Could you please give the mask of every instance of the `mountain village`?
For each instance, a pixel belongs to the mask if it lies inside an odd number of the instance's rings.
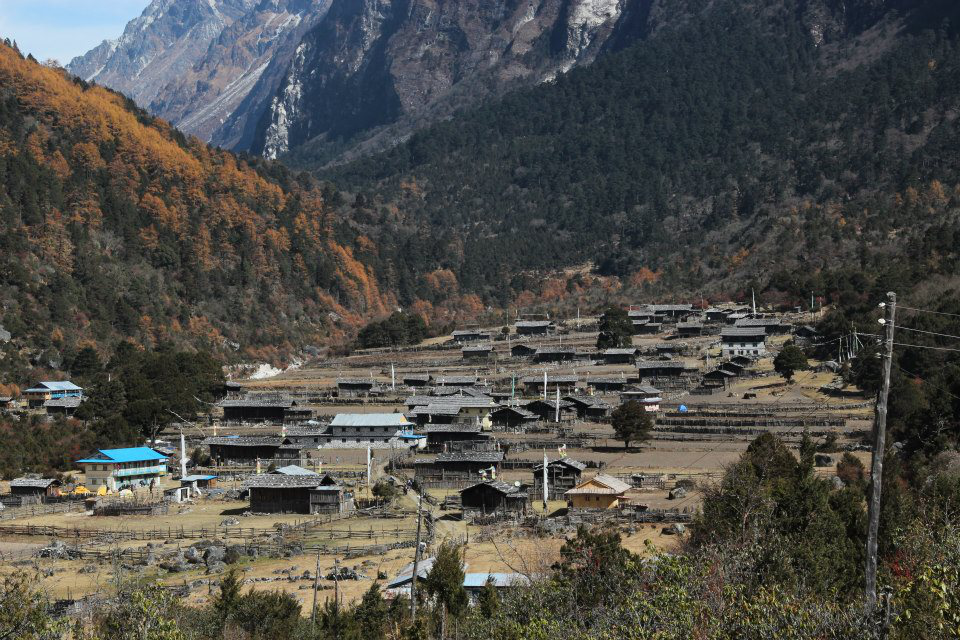
[[[856,337],[831,361],[813,362],[789,382],[773,370],[773,358],[786,344],[815,345],[816,312],[758,310],[754,304],[699,308],[685,303],[629,306],[630,346],[597,349],[599,318],[518,317],[512,326],[467,327],[407,348],[359,350],[346,357],[324,359],[270,378],[227,382],[221,397],[199,421],[177,421],[141,446],[91,451],[60,477],[23,476],[0,484],[0,553],[7,571],[34,564],[55,596],[74,607],[95,600],[118,571],[154,577],[199,603],[209,598],[228,564],[239,564],[255,588],[282,588],[309,606],[318,591],[331,590],[349,602],[361,597],[374,579],[384,581],[388,598],[410,591],[413,576],[426,577],[436,541],[455,539],[464,545],[465,589],[475,595],[491,580],[499,590],[525,584],[552,564],[565,537],[583,523],[602,523],[622,531],[625,547],[643,554],[649,545],[666,551],[681,543],[700,503],[700,488],[715,481],[757,435],[770,432],[795,447],[804,436],[819,442],[818,474],[834,478],[837,453],[849,450],[867,462],[873,403],[837,377],[843,359],[852,355]],[[15,398],[0,398],[4,413],[71,416],[84,400],[83,389],[69,381],[41,381]],[[628,404],[650,416],[652,428],[631,444],[612,425],[616,410]]]

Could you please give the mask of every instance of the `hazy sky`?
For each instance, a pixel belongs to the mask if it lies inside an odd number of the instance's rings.
[[[68,63],[73,57],[84,53],[104,40],[118,37],[128,21],[139,15],[148,4],[150,0],[0,0],[0,37],[15,39],[23,54],[31,53],[40,61],[53,57],[63,64]]]

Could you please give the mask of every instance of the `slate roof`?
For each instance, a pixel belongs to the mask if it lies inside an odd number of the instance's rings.
[[[520,328],[532,328],[547,327],[552,326],[553,322],[544,320],[546,321],[519,321],[515,323],[515,327]]]
[[[283,442],[280,437],[256,436],[217,436],[215,437],[207,437],[200,443],[208,446],[212,444],[217,445],[242,446],[256,447],[263,446],[280,446]]]
[[[490,481],[482,481],[469,486],[460,491],[461,494],[469,490],[479,486],[487,486],[501,494],[506,496],[521,497],[526,497],[526,492],[521,490],[521,488],[509,483],[498,480],[492,480]]]
[[[484,344],[485,345],[468,345],[463,347],[462,350],[463,353],[478,352],[478,353],[485,352],[489,352],[493,351],[493,346]]]
[[[295,401],[289,397],[271,396],[249,396],[245,398],[221,400],[218,405],[223,408],[262,407],[276,407],[289,408],[295,405]]]
[[[417,381],[428,382],[433,377],[429,374],[414,374],[406,374],[402,376],[401,380],[405,382],[410,381]]]
[[[338,378],[336,382],[337,386],[344,385],[367,386],[371,387],[376,385],[376,381],[371,379],[363,378]]]
[[[481,430],[481,426],[476,424],[431,424],[424,425],[416,430],[426,433],[479,433]]]
[[[578,470],[582,472],[587,468],[586,464],[573,459],[564,457],[554,460],[548,460],[548,466],[551,465],[561,464]],[[539,470],[542,474],[543,464],[542,462],[534,467],[534,470]]]
[[[547,376],[547,384],[566,383],[577,383],[579,380],[578,376],[573,374],[566,375],[561,374],[559,375]],[[521,379],[522,384],[543,384],[543,375],[538,376],[526,376]]]
[[[536,414],[520,407],[510,406],[501,406],[492,413],[498,413],[502,411],[508,411],[512,412],[516,414],[522,418],[529,419],[534,419],[538,417]]]
[[[639,351],[635,348],[610,348],[603,351],[601,355],[605,356],[628,355],[634,355]]]
[[[331,423],[331,427],[392,427],[399,428],[412,426],[403,414],[397,413],[378,413],[358,414],[338,413]]]
[[[468,452],[446,452],[438,454],[436,458],[436,463],[453,462],[500,462],[504,459],[504,455],[502,451],[472,451]]]
[[[728,327],[721,330],[721,339],[728,338],[741,338],[765,336],[765,331],[762,326],[753,328],[738,326],[736,327]]]
[[[21,477],[12,480],[9,482],[10,487],[23,487],[45,489],[54,484],[62,484],[56,478],[43,478]]]
[[[474,385],[478,382],[478,378],[475,376],[445,376],[434,379],[438,385],[454,385],[461,384]]]
[[[304,488],[311,489],[315,488],[321,485],[325,477],[317,474],[311,475],[288,475],[267,473],[254,475],[248,477],[243,486],[247,488],[279,488],[300,489]]]
[[[61,398],[48,400],[43,403],[43,408],[77,408],[83,402],[83,397],[75,396]]]
[[[602,409],[612,408],[611,405],[601,398],[594,396],[585,395],[583,396],[565,396],[563,399],[573,404],[578,404],[584,406]]]
[[[674,361],[667,360],[659,361],[653,360],[655,361],[641,361],[636,364],[637,368],[642,370],[647,369],[676,368],[685,369],[685,364],[681,361],[674,360]]]

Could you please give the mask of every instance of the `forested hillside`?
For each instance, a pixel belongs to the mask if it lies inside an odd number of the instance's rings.
[[[391,151],[324,174],[340,188],[357,194],[353,214],[380,248],[379,258],[396,266],[382,281],[408,300],[431,295],[431,284],[417,274],[449,269],[460,288],[478,293],[488,303],[504,305],[554,283],[528,275],[586,262],[626,283],[660,282],[678,296],[704,289],[727,296],[750,285],[775,287],[794,301],[809,300],[810,286],[829,299],[841,293],[829,271],[836,264],[865,273],[895,254],[912,258],[899,264],[914,280],[931,269],[947,274],[956,262],[956,244],[945,240],[957,232],[957,188],[960,183],[959,133],[955,114],[960,102],[960,46],[954,2],[846,3],[846,22],[838,27],[833,17],[800,0],[720,0],[689,21],[534,89],[513,93],[501,102],[471,110],[418,134]]]
[[[317,344],[384,312],[392,305],[392,295],[379,289],[374,272],[357,257],[353,238],[338,237],[340,222],[312,181],[294,177],[280,165],[253,165],[229,153],[213,149],[139,110],[122,96],[24,58],[9,45],[0,45],[0,323],[13,337],[3,346],[4,371],[23,384],[17,370],[32,364],[60,370],[82,346],[93,346],[106,357],[120,338],[131,338],[147,349],[161,343],[198,347],[246,358],[278,358],[305,344]]]

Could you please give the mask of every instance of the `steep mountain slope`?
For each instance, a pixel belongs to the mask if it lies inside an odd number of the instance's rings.
[[[546,284],[534,274],[591,262],[603,273],[640,283],[659,279],[677,290],[737,290],[750,281],[766,282],[779,270],[784,284],[842,268],[869,271],[908,250],[914,260],[896,264],[917,279],[936,261],[936,272],[947,273],[957,262],[957,247],[940,247],[957,227],[955,184],[960,184],[960,133],[955,115],[960,109],[960,46],[957,34],[958,7],[952,2],[852,2],[805,0],[714,1],[696,17],[535,89],[514,92],[501,102],[466,112],[426,129],[395,149],[324,174],[335,184],[359,195],[352,210],[367,213],[377,223],[358,230],[378,242],[380,260],[411,276],[386,280],[405,299],[437,299],[436,287],[418,274],[447,269],[461,289],[480,293],[485,301],[503,305]]]
[[[140,16],[131,21],[118,39],[104,42],[83,56],[74,59],[67,67],[70,72],[87,81],[94,81],[123,93],[142,106],[148,106],[173,79],[190,72],[194,65],[204,57],[209,47],[226,27],[249,10],[255,0],[153,0]]]
[[[341,238],[341,224],[308,180],[294,178],[280,166],[255,167],[227,152],[210,149],[142,111],[120,95],[27,60],[9,46],[0,44],[0,322],[13,337],[0,351],[5,368],[24,354],[41,359],[54,369],[61,358],[84,345],[106,347],[127,336],[147,345],[163,343],[197,345],[256,358],[294,352],[291,345],[316,344],[372,315],[384,314],[394,303],[392,295],[379,292],[374,272],[354,257],[355,248]]]
[[[489,3],[477,0],[335,0],[326,19],[306,35],[253,143],[253,151],[275,158],[307,143],[306,155],[326,160],[342,149],[343,142],[365,142],[366,149],[386,146],[426,123],[450,114],[455,108],[497,95],[511,87],[542,82],[574,66],[592,62],[625,14],[648,14],[655,0],[530,0]],[[646,26],[637,24],[634,33]]]
[[[296,46],[305,32],[324,16],[330,0],[153,0],[140,17],[132,21],[118,40],[105,42],[67,65],[71,72],[88,81],[95,81],[125,94],[153,113],[170,121],[184,131],[227,147],[236,146],[232,130],[242,130],[247,118],[258,119],[278,86]],[[232,116],[234,121],[224,126]]]
[[[154,0],[141,17],[131,22],[119,40],[105,43],[70,63],[69,71],[127,94],[142,106],[188,132],[220,146],[277,157],[303,146],[303,160],[341,160],[393,145],[416,130],[461,108],[499,96],[509,89],[544,82],[573,67],[591,63],[601,51],[618,49],[664,25],[682,21],[688,13],[663,0],[347,0]]]

